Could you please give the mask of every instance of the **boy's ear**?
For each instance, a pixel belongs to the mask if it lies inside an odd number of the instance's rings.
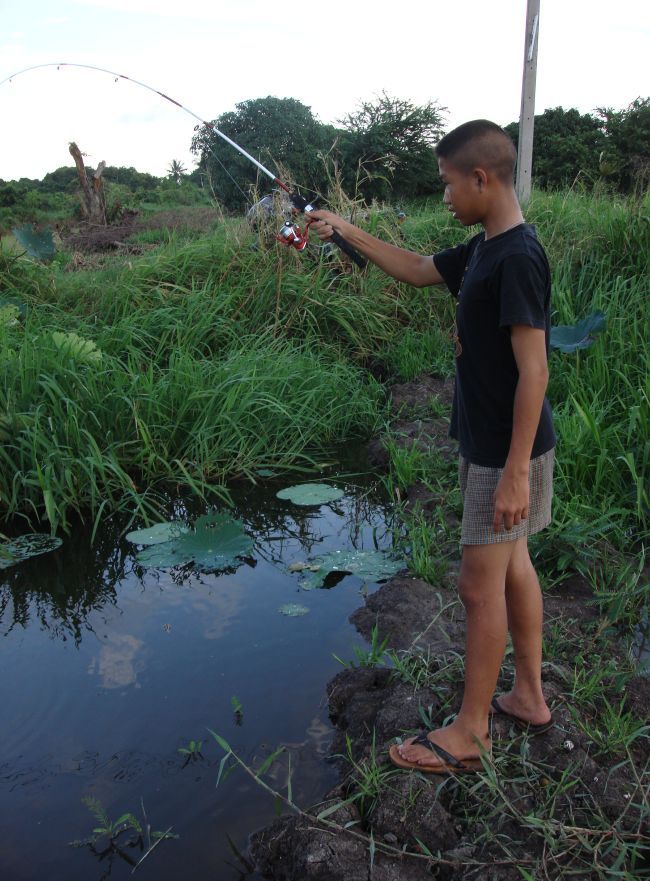
[[[484,169],[480,168],[476,168],[473,173],[476,184],[479,191],[483,191],[487,183],[488,178],[487,174]]]

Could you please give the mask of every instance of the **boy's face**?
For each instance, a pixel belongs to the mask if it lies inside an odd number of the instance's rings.
[[[474,172],[468,173],[460,171],[448,160],[439,157],[438,162],[440,176],[445,186],[443,202],[452,213],[455,219],[467,226],[481,222],[485,211],[484,189],[480,176]]]

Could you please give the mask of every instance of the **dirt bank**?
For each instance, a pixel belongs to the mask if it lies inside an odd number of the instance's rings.
[[[579,881],[614,877],[647,878],[648,864],[635,855],[647,834],[648,740],[633,734],[650,713],[650,679],[628,675],[625,654],[611,638],[605,639],[588,583],[576,575],[545,594],[545,659],[542,686],[555,718],[555,727],[542,736],[529,737],[501,718],[492,719],[493,755],[484,772],[451,779],[395,770],[388,760],[387,749],[396,739],[438,724],[457,711],[462,697],[464,612],[455,592],[458,558],[435,585],[403,573],[380,587],[350,619],[369,642],[374,626],[393,650],[390,663],[342,670],[327,686],[330,716],[337,732],[330,751],[341,778],[320,804],[298,816],[285,817],[252,836],[250,852],[260,874],[274,881],[418,881],[431,878],[515,881],[570,877]],[[416,382],[394,387],[392,435],[399,443],[433,445],[445,456],[455,456],[444,417],[433,420],[425,416],[432,395],[449,403],[450,384],[425,376]],[[370,444],[370,455],[377,466],[388,466],[388,456],[381,438]],[[436,504],[425,486],[409,488],[410,504]],[[507,653],[497,690],[508,689],[513,677],[512,654]],[[318,813],[340,805],[323,819],[331,826],[314,820]]]

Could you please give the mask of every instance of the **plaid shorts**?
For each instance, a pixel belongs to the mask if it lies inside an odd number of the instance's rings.
[[[480,466],[470,463],[461,455],[459,459],[459,475],[461,492],[463,499],[463,512],[461,538],[461,545],[478,545],[512,541],[522,537],[535,534],[547,526],[551,520],[551,511],[554,458],[554,448],[530,461],[529,483],[530,489],[528,517],[510,530],[503,528],[498,532],[493,531],[494,504],[493,495],[503,471],[502,468]]]

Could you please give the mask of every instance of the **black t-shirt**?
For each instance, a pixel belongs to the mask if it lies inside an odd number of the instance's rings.
[[[514,396],[519,374],[511,345],[510,326],[525,325],[545,330],[547,355],[550,337],[550,272],[547,259],[533,226],[523,223],[486,241],[483,231],[466,243],[434,255],[434,264],[457,300],[456,315],[457,334],[456,380],[450,434],[459,441],[461,454],[473,464],[494,467],[504,467],[512,437]],[[536,457],[553,448],[556,442],[549,402],[545,397],[531,456]]]

